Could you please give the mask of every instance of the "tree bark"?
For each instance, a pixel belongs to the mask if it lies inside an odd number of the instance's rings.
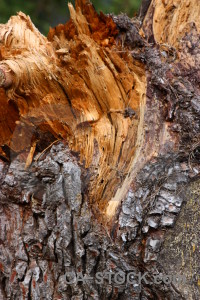
[[[123,14],[118,16],[98,14],[88,0],[76,0],[76,9],[69,3],[71,20],[50,30],[47,39],[35,28],[29,17],[20,12],[4,25],[0,25],[0,158],[0,299],[77,299],[200,299],[199,258],[199,242],[200,150],[200,41],[200,5],[198,0],[161,0],[143,1],[138,17],[131,19]],[[168,276],[183,276],[181,280],[171,280]]]

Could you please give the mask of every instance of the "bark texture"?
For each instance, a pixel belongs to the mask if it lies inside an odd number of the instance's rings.
[[[75,9],[69,4],[71,18],[69,22],[51,29],[47,38],[41,35],[27,16],[22,13],[12,17],[6,25],[0,25],[0,158],[0,299],[34,300],[45,299],[143,299],[200,299],[199,259],[200,133],[200,25],[199,21],[200,7],[198,0],[161,0],[143,1],[138,17],[131,19],[124,15],[98,15],[89,1],[77,0]],[[157,274],[186,276],[186,282],[154,282]],[[128,282],[122,277],[131,273],[145,275],[145,280]],[[104,272],[103,281],[96,283],[95,278],[97,272]],[[77,274],[81,274],[85,277],[77,282]]]

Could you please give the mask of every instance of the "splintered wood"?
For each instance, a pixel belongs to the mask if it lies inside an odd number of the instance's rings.
[[[11,149],[17,152],[27,149],[30,151],[27,164],[28,166],[35,150],[36,133],[38,129],[49,131],[57,138],[65,139],[71,150],[80,153],[80,160],[92,175],[89,188],[89,199],[97,215],[104,213],[109,217],[113,215],[119,203],[119,198],[111,208],[107,209],[109,201],[114,197],[130,170],[136,151],[139,146],[141,137],[141,129],[143,120],[146,83],[144,67],[141,63],[134,61],[130,53],[122,48],[120,41],[116,42],[118,31],[111,17],[96,14],[91,4],[86,4],[81,8],[82,4],[77,3],[76,11],[70,3],[69,6],[71,19],[67,24],[58,26],[50,31],[47,39],[38,32],[31,22],[30,18],[21,13],[11,18],[6,25],[1,25],[2,38],[1,45],[1,62],[0,67],[7,67],[13,74],[11,87],[7,91],[7,99],[3,99],[6,107],[12,99],[15,105],[15,115],[16,127],[12,129],[12,137],[8,132],[4,138],[4,132],[6,125],[1,127],[0,138],[1,145],[6,143]],[[11,113],[6,119],[14,119]]]
[[[179,43],[182,37],[184,37],[186,33],[190,31],[191,26],[195,26],[200,34],[200,21],[199,17],[200,15],[200,11],[199,0],[183,0],[185,1],[177,0],[153,0],[151,3],[143,24],[143,28],[145,28],[145,33],[148,37],[150,27],[152,27],[153,34],[156,42],[161,43],[166,43],[172,46],[177,47],[179,46]]]

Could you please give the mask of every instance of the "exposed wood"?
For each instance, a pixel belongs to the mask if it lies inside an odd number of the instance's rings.
[[[199,18],[200,12],[199,0],[178,1],[180,0],[152,0],[149,8],[142,26],[146,28],[148,23],[152,21],[152,32],[156,42],[159,43],[166,43],[171,46],[178,48],[180,44],[182,38],[189,33],[192,27],[195,27],[198,33],[200,32],[200,22]]]
[[[1,183],[0,192],[1,205],[0,216],[1,225],[0,238],[0,294],[6,299],[172,299],[199,299],[198,281],[191,287],[190,278],[193,274],[177,261],[177,272],[188,275],[185,285],[180,283],[162,284],[149,283],[119,285],[106,279],[99,285],[93,280],[70,284],[66,283],[66,273],[71,272],[67,279],[74,279],[78,272],[94,277],[97,272],[148,272],[148,280],[153,280],[154,273],[172,274],[173,254],[178,252],[192,265],[196,265],[198,260],[197,249],[199,230],[196,226],[198,215],[195,211],[191,212],[191,221],[186,216],[184,205],[190,210],[195,197],[199,197],[200,151],[200,129],[199,116],[200,112],[199,47],[199,19],[200,5],[198,1],[178,0],[163,1],[159,0],[143,1],[138,18],[130,19],[125,15],[113,16],[98,15],[92,5],[86,0],[78,0],[75,8],[69,4],[71,18],[69,22],[50,29],[47,39],[36,29],[29,18],[22,13],[12,17],[6,25],[0,25],[0,106]],[[195,237],[195,242],[182,245],[178,230],[184,224],[184,219],[191,223],[191,232]],[[178,237],[171,250],[169,244],[173,234]],[[186,248],[194,254],[189,259]]]
[[[59,27],[49,33],[51,44],[31,25],[29,19],[21,13],[16,17],[12,17],[4,29],[3,40],[5,45],[9,45],[9,50],[12,54],[12,58],[8,57],[5,48],[3,64],[11,68],[14,74],[12,87],[7,92],[8,97],[15,100],[20,114],[20,122],[8,144],[16,152],[32,146],[32,136],[36,126],[46,125],[53,134],[66,139],[72,151],[80,152],[80,160],[85,163],[86,168],[90,167],[94,178],[91,182],[90,191],[90,198],[92,202],[97,203],[96,209],[98,214],[106,213],[107,205],[118,189],[133,166],[141,143],[144,114],[146,83],[144,65],[135,61],[127,50],[121,52],[121,45],[117,46],[114,39],[118,32],[116,26],[110,17],[98,16],[90,5],[89,13],[96,16],[90,25],[94,27],[92,35],[86,18],[78,8],[77,12],[69,5],[72,20],[68,25]],[[76,32],[73,38],[66,36],[72,23]],[[114,203],[119,203],[120,199],[114,199]],[[109,207],[107,214],[113,215]],[[23,51],[23,60],[19,48]],[[14,58],[12,53],[17,52]],[[103,32],[106,26],[107,32]],[[9,40],[13,40],[11,46]]]
[[[5,66],[2,65],[0,71],[0,87],[8,88],[12,83],[12,75],[10,74],[10,70]]]

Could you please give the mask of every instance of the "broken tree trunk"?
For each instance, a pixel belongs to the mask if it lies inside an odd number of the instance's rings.
[[[130,19],[125,15],[115,16],[98,15],[87,0],[78,0],[75,9],[69,4],[71,18],[69,22],[51,29],[47,38],[40,34],[27,16],[22,13],[10,18],[7,24],[0,26],[0,143],[1,147],[0,202],[0,299],[195,299],[199,299],[199,221],[200,169],[200,88],[200,51],[199,42],[200,24],[199,20],[200,8],[198,0],[143,1],[138,18]],[[185,280],[166,280],[167,276],[177,276]],[[146,275],[141,281],[137,277]]]

